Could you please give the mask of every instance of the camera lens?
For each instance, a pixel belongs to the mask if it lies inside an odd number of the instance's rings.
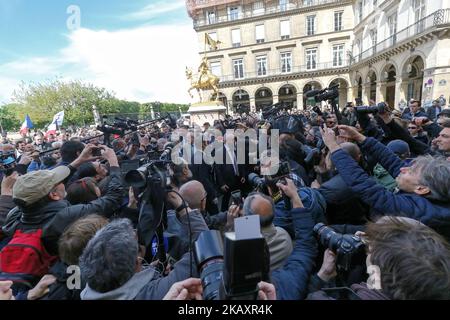
[[[211,230],[202,232],[195,243],[194,248],[195,257],[198,267],[203,288],[203,298],[206,300],[218,300],[220,297],[220,290],[222,283],[224,261],[223,263],[223,240],[219,231],[215,230]]]
[[[332,251],[336,253],[339,248],[341,244],[342,237],[343,235],[335,232],[332,228],[329,227],[322,223],[316,224],[313,230],[318,235],[320,243],[324,246],[328,248]]]

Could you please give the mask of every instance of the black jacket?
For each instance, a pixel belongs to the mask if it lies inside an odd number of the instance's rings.
[[[217,183],[219,187],[220,187],[226,184],[230,187],[231,191],[241,188],[240,178],[246,178],[245,165],[243,164],[237,164],[238,170],[238,175],[235,174],[234,168],[229,154],[224,146],[223,151],[223,164],[215,164],[215,168]],[[236,156],[237,159],[237,153]]]
[[[9,212],[15,207],[15,205],[12,199],[12,196],[1,195],[0,198],[0,225],[3,225]]]
[[[116,167],[111,167],[111,174],[112,178],[107,191],[106,195],[87,204],[71,205],[67,200],[53,201],[49,202],[42,207],[24,211],[23,209],[16,207],[10,213],[5,224],[2,229],[6,236],[12,236],[16,230],[28,230],[43,229],[42,238],[43,244],[50,255],[57,255],[57,241],[67,227],[79,218],[92,214],[99,214],[108,217],[112,216],[115,210],[119,208],[121,204],[123,190],[122,180],[120,174],[120,168]]]
[[[194,155],[194,152],[191,157],[191,163],[188,168],[191,170],[194,180],[201,182],[205,189],[208,195],[208,198],[214,199],[217,196],[215,186],[213,179],[213,170],[212,166],[204,162],[203,154],[201,151],[197,151]]]
[[[366,217],[369,213],[369,207],[363,203],[359,196],[351,190],[339,174],[336,175],[326,182],[322,184],[318,190],[324,197],[327,203],[326,217],[327,217],[328,224],[365,224],[367,221]]]

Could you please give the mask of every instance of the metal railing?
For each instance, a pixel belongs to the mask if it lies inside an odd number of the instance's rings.
[[[441,25],[450,24],[450,9],[441,9],[437,11],[411,25],[406,28],[383,40],[375,45],[359,54],[353,57],[352,63],[358,63],[396,45],[397,44],[421,34],[429,31]]]
[[[288,68],[267,69],[265,73],[263,72],[244,72],[243,77],[237,77],[233,74],[229,75],[220,76],[220,82],[225,82],[245,80],[257,78],[262,78],[274,76],[279,76],[300,73],[312,72],[332,69],[345,68],[349,66],[349,60],[342,60],[341,64],[333,62],[318,63],[314,63],[297,66],[292,66]]]
[[[198,16],[198,19],[194,19],[194,28],[204,26],[239,20],[271,14],[282,12],[287,12],[293,10],[335,3],[348,2],[348,0],[299,0],[298,2],[285,4],[256,9],[254,10],[250,4],[238,13],[234,13],[230,14],[217,16],[211,19],[207,19],[203,16]],[[195,0],[189,1],[194,11],[196,7],[207,7],[208,2],[213,7],[215,1],[209,0]],[[198,5],[194,4],[198,2]]]

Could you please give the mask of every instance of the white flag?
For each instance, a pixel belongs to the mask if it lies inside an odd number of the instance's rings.
[[[60,112],[55,115],[54,115],[52,123],[53,124],[57,125],[58,127],[62,126],[64,118],[64,111],[62,111]]]

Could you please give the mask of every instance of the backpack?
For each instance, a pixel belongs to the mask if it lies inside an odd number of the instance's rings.
[[[57,257],[48,254],[43,245],[41,240],[42,232],[41,228],[36,230],[28,231],[16,230],[11,240],[0,252],[0,280],[11,280],[15,283],[20,284],[31,288],[46,274],[57,259]]]

